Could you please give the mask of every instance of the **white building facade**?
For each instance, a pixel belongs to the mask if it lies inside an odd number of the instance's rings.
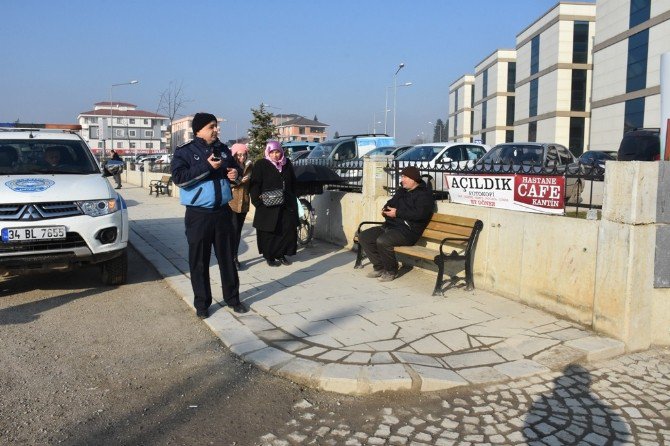
[[[475,68],[474,105],[473,140],[480,140],[485,144],[492,146],[500,143],[513,141],[514,135],[515,94],[516,64],[516,50],[498,49],[478,64]]]
[[[473,142],[473,124],[475,76],[469,74],[463,76],[454,82],[449,87],[449,111],[448,134],[447,141],[452,142]]]
[[[167,141],[166,137],[168,118],[162,115],[137,109],[137,105],[114,101],[116,102],[99,102],[94,105],[94,110],[80,113],[77,118],[79,123],[82,127],[81,136],[88,144],[95,155],[100,154],[102,150],[106,150],[106,156],[110,155],[111,149],[115,149],[120,155],[132,155],[158,153],[163,153],[167,151],[166,145]]]
[[[590,121],[590,104],[592,69],[592,44],[595,33],[596,5],[592,3],[570,2],[560,2],[540,18],[517,35],[516,44],[517,55],[514,136],[515,141],[555,142],[567,146],[576,156],[588,149]]]
[[[592,103],[591,148],[595,150],[617,150],[624,131],[635,128],[660,128],[660,55],[670,51],[670,0],[598,0],[596,24],[597,29],[593,51],[594,69]]]

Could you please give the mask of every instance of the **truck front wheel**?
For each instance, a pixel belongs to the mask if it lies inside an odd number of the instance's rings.
[[[106,261],[101,264],[101,280],[104,285],[119,285],[124,284],[127,280],[128,262],[127,251],[123,251],[122,255]]]

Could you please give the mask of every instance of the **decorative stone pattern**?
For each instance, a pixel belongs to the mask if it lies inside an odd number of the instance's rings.
[[[268,433],[259,438],[260,445],[301,444],[430,445],[523,445],[527,444],[550,445],[657,445],[670,444],[670,349],[659,349],[629,355],[588,366],[572,364],[557,372],[547,372],[531,377],[484,387],[442,392],[419,400],[419,404],[408,406],[401,395],[391,400],[394,405],[377,408],[358,421],[352,419],[350,409],[343,404],[334,411],[332,406],[322,408],[312,402],[302,401],[295,405],[294,420],[306,412],[315,415],[312,419],[291,424],[282,431]]]

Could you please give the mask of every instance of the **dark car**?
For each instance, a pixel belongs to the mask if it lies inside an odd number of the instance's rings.
[[[576,177],[581,171],[579,162],[571,152],[564,146],[554,143],[520,142],[522,143],[505,143],[497,145],[484,155],[475,165],[474,171],[502,173],[525,173],[529,174],[545,172],[554,172],[558,174],[573,174],[566,176],[566,202],[576,201],[581,193],[581,181]]]
[[[587,167],[591,167],[594,166],[603,169],[605,168],[605,163],[608,161],[617,161],[617,152],[613,151],[608,151],[590,150],[583,153],[578,159],[579,163]]]
[[[372,156],[391,156],[396,158],[405,152],[409,149],[413,147],[412,145],[402,145],[400,146],[381,146],[374,149],[363,156],[364,158],[368,158]]]
[[[618,156],[618,161],[658,161],[660,158],[660,129],[655,128],[643,129],[635,129],[625,133],[619,147]]]
[[[310,151],[308,150],[300,150],[302,151],[297,151],[290,154],[288,156],[291,161],[294,161],[305,158],[309,155]]]

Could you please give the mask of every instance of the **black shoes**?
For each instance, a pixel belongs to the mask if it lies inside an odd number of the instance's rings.
[[[281,265],[282,263],[280,260],[266,259],[267,264],[272,267],[277,267]]]
[[[247,313],[249,310],[244,304],[240,303],[230,306],[233,310],[235,313],[242,314]]]
[[[197,310],[196,314],[198,318],[203,319],[205,319],[209,317],[209,313],[208,309],[203,309],[205,310]]]
[[[280,263],[286,266],[288,266],[292,264],[292,262],[284,256],[283,256],[279,259],[278,259]]]

